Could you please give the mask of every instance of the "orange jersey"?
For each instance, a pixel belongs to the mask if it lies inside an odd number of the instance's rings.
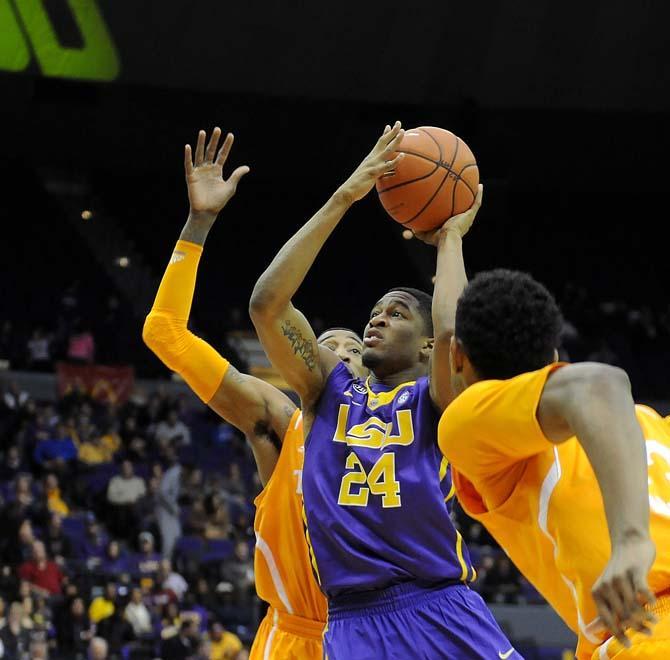
[[[470,386],[445,411],[439,425],[439,445],[452,467],[457,494],[465,511],[484,525],[530,582],[537,588],[579,638],[578,658],[588,658],[606,636],[599,623],[591,589],[610,557],[610,542],[601,493],[593,470],[577,437],[556,445],[546,439],[537,421],[536,412],[548,375],[563,365],[554,364],[535,372],[526,373],[512,379],[483,381]],[[636,414],[646,440],[648,460],[652,536],[657,548],[657,557],[649,577],[650,587],[656,594],[670,588],[670,428],[665,420],[649,407],[636,406]]]
[[[279,612],[300,617],[325,624],[327,608],[326,601],[314,578],[303,526],[302,509],[302,473],[304,454],[304,443],[301,412],[297,409],[291,420],[284,438],[279,458],[269,481],[255,501],[256,511],[254,526],[256,538],[255,563],[256,588],[259,597]]]

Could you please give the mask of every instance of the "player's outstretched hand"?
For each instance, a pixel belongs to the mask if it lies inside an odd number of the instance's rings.
[[[340,188],[350,201],[355,202],[366,196],[374,186],[377,180],[383,176],[394,174],[394,168],[405,155],[401,153],[394,157],[394,153],[405,135],[400,122],[396,121],[393,127],[387,126],[371,151],[354,172]]]
[[[222,133],[220,127],[215,127],[208,143],[205,147],[206,135],[204,130],[199,131],[195,152],[194,160],[190,144],[185,145],[184,162],[185,172],[191,211],[198,214],[210,214],[216,216],[232,197],[241,178],[250,170],[248,166],[237,167],[226,181],[222,175],[222,170],[228,156],[234,140],[233,133],[228,133],[217,155],[217,148]]]
[[[477,194],[471,207],[463,213],[453,216],[446,222],[442,226],[430,231],[424,232],[414,232],[414,236],[420,240],[428,244],[437,246],[442,236],[447,232],[455,232],[462,238],[469,230],[472,225],[481,206],[483,197],[483,185],[479,183]]]
[[[630,642],[626,635],[626,629],[651,634],[652,626],[656,621],[656,617],[643,606],[655,603],[655,598],[647,583],[647,577],[655,558],[655,546],[649,537],[641,539],[628,540],[614,547],[611,558],[604,571],[593,587],[592,592],[598,611],[601,623],[611,632],[622,645],[629,648]]]

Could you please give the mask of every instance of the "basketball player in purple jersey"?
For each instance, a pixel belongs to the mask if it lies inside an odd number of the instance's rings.
[[[479,596],[466,585],[475,576],[467,551],[449,516],[453,492],[450,471],[437,446],[438,416],[452,398],[448,354],[456,302],[466,283],[461,243],[481,203],[481,187],[472,210],[451,219],[442,229],[422,238],[438,246],[435,298],[447,304],[431,306],[431,296],[415,289],[392,288],[374,306],[365,330],[363,361],[372,374],[366,381],[355,378],[330,350],[318,346],[312,327],[291,301],[327,239],[353,203],[367,195],[379,177],[392,171],[399,157],[391,158],[403,135],[400,124],[387,128],[370,154],[316,215],[289,240],[256,284],[249,309],[260,338],[273,364],[301,397],[306,440],[303,479],[304,507],[314,572],[330,604],[323,649],[330,660],[435,659],[519,658]]]

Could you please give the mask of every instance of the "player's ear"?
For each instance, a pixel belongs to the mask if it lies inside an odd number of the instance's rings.
[[[423,345],[420,351],[422,359],[427,362],[430,358],[434,347],[434,338],[425,338]]]
[[[450,346],[450,360],[452,373],[457,374],[462,372],[463,370],[465,359],[465,354],[461,343],[454,334],[451,339]]]

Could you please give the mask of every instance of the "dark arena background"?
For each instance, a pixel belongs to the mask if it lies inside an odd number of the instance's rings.
[[[670,414],[670,272],[666,161],[670,140],[667,14],[657,2],[528,2],[320,3],[63,0],[0,0],[0,168],[2,239],[0,318],[0,520],[0,639],[3,658],[245,658],[265,607],[255,595],[253,579],[253,497],[261,490],[251,453],[241,435],[210,412],[144,346],[140,333],[161,275],[189,210],[183,174],[183,145],[217,124],[237,137],[228,165],[252,167],[207,239],[190,325],[240,368],[279,384],[254,335],[246,308],[254,283],[284,241],[319,208],[369,151],[386,123],[445,127],[465,139],[477,157],[486,197],[464,246],[468,275],[499,266],[529,271],[555,293],[564,313],[563,358],[617,364],[629,372],[636,398]],[[400,228],[386,216],[374,191],[346,215],[298,295],[298,304],[317,327],[348,326],[362,330],[373,302],[393,284],[431,290],[435,250],[402,237]],[[519,651],[528,659],[573,658],[574,637],[477,523],[458,513],[456,519],[480,574],[474,583]],[[181,531],[170,562],[162,562],[158,508],[167,450],[176,444],[181,467],[178,503]],[[50,568],[48,584],[34,585],[28,578],[36,538],[44,542]],[[46,459],[42,446],[65,437],[70,452],[58,459]],[[193,618],[188,654],[171,644]]]

